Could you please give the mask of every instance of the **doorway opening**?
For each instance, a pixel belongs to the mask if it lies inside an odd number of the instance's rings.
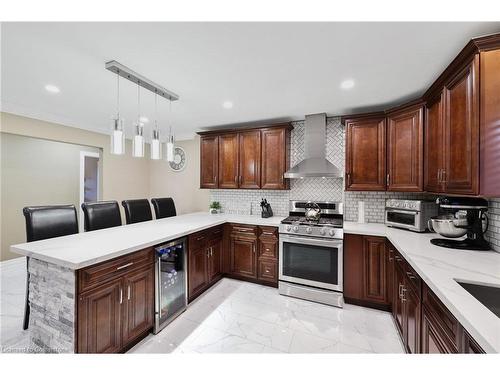
[[[100,172],[99,174],[100,166],[100,154],[86,151],[80,151],[80,193],[79,216],[80,216],[79,225],[80,232],[84,232],[84,219],[83,212],[80,205],[85,202],[94,202],[100,200]]]

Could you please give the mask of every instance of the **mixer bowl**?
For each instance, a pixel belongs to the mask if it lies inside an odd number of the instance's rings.
[[[445,237],[450,238],[455,238],[463,236],[468,232],[466,227],[468,223],[466,218],[461,218],[457,219],[454,215],[448,214],[446,215],[442,215],[431,217],[428,222],[428,227],[430,231],[433,231]]]

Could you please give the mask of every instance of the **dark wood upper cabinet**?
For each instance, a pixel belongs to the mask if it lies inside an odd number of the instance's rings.
[[[271,189],[276,190],[289,189],[289,180],[284,178],[284,174],[289,167],[290,139],[292,126],[287,123],[263,127],[223,130],[198,133],[202,136],[200,140],[201,145],[200,164],[202,171],[200,175],[200,188],[216,188],[264,189]],[[218,140],[216,146],[214,140]]]
[[[238,187],[244,189],[258,189],[261,185],[261,134],[260,130],[252,130],[239,133],[239,166]]]
[[[262,178],[261,189],[288,189],[288,180],[285,181],[284,174],[289,167],[289,147],[290,131],[288,128],[262,129]]]
[[[466,68],[459,72],[445,85],[444,96],[445,100],[444,133],[444,153],[445,159],[442,179],[447,193],[462,194],[478,194],[479,176],[479,111],[478,102],[479,84],[478,76],[479,62],[479,54],[474,59]]]
[[[344,120],[346,127],[345,163],[346,167],[346,190],[386,190],[386,137],[385,114],[376,114],[374,115],[365,115],[357,117],[349,117]]]
[[[442,98],[442,93],[431,101],[428,101],[426,107],[425,125],[424,170],[424,186],[426,191],[431,192],[442,192],[444,188],[442,181],[442,174],[444,163],[444,140],[443,105],[444,101]]]
[[[218,182],[218,187],[223,189],[238,188],[239,170],[239,138],[237,133],[231,133],[229,134],[224,134],[219,136],[219,146],[218,169],[219,173]]]
[[[423,103],[419,105],[404,109],[387,115],[387,190],[392,191],[423,191]]]
[[[200,187],[213,189],[218,187],[218,136],[207,136],[200,138]]]

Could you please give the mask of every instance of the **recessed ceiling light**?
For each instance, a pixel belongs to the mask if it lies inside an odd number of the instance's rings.
[[[354,80],[350,79],[345,79],[347,80],[342,81],[340,85],[341,88],[344,89],[349,89],[353,88],[355,84]]]
[[[149,121],[149,119],[147,117],[143,116],[142,115],[139,119],[140,122],[144,123],[148,123]]]
[[[224,101],[222,105],[224,107],[222,108],[229,109],[233,107],[233,102],[229,101]]]
[[[46,90],[51,93],[59,93],[60,91],[60,89],[56,86],[51,84],[47,84],[45,87]]]

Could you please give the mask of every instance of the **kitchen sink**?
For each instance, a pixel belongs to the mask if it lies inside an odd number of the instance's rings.
[[[460,285],[475,298],[480,302],[498,317],[500,318],[500,286],[489,286],[457,281],[458,284]]]

